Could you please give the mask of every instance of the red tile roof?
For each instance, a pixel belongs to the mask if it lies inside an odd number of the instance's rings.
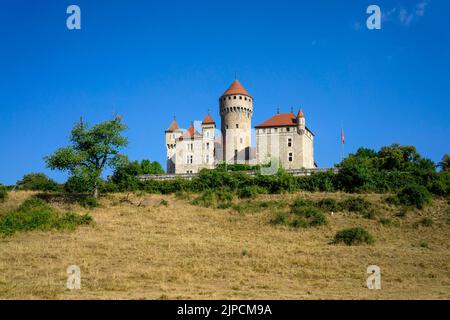
[[[200,136],[200,133],[197,131],[195,129],[193,124],[191,124],[191,125],[179,138],[179,140],[188,139],[194,138]]]
[[[302,118],[304,118],[304,114],[301,108],[300,108],[298,112],[298,113],[297,117]]]
[[[166,132],[171,132],[175,131],[179,129],[179,127],[177,123],[175,117],[167,130],[166,128]]]
[[[215,126],[215,123],[210,114],[208,113],[204,119],[203,118],[202,124],[214,124]]]
[[[225,92],[223,95],[223,96],[230,95],[245,95],[251,97],[251,96],[238,80],[235,80]]]
[[[257,128],[271,127],[292,126],[296,126],[297,124],[297,117],[292,113],[280,113],[282,114],[277,114],[274,116],[254,127]]]

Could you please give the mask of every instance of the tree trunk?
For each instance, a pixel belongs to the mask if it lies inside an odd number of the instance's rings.
[[[93,196],[96,200],[98,197],[98,186],[97,182],[95,182],[94,187],[93,194]]]

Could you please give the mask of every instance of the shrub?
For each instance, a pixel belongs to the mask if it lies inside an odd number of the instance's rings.
[[[256,198],[258,194],[260,191],[258,187],[256,186],[246,186],[244,187],[238,191],[238,194],[239,198],[248,198],[252,199]]]
[[[416,222],[414,226],[418,226],[431,227],[433,224],[434,223],[432,219],[428,217],[425,217],[423,218],[417,222]]]
[[[7,192],[6,188],[5,188],[2,186],[0,186],[0,203],[2,203],[6,200],[8,196],[8,192]]]
[[[295,213],[303,211],[305,207],[312,207],[314,206],[314,202],[308,199],[301,198],[297,198],[293,203],[291,207],[291,212]]]
[[[332,212],[337,211],[339,211],[340,208],[336,200],[331,198],[323,198],[316,203],[316,206],[324,210]]]
[[[86,196],[88,197],[81,197],[78,201],[78,203],[82,206],[86,208],[92,208],[99,207],[99,203],[97,199],[91,196]]]
[[[366,229],[359,227],[354,228],[344,229],[337,232],[334,239],[334,243],[340,243],[342,242],[347,245],[351,245],[370,244],[374,243],[373,237]]]
[[[431,203],[431,195],[428,190],[424,187],[416,184],[411,185],[407,186],[400,190],[397,194],[398,203],[404,205],[409,205],[417,207],[418,209],[422,209],[425,205]]]
[[[391,219],[387,218],[380,218],[379,221],[381,224],[386,225],[391,225],[392,223]]]
[[[340,202],[339,206],[344,210],[357,213],[368,219],[374,219],[377,215],[377,213],[371,202],[368,201],[364,198],[360,196],[356,196],[358,197],[350,197],[341,202]]]
[[[60,188],[57,182],[49,178],[43,173],[32,173],[26,175],[20,180],[16,183],[18,188],[23,190],[44,191],[58,191]]]
[[[160,201],[159,205],[162,206],[166,206],[166,208],[169,204],[167,200],[164,199]]]
[[[422,239],[419,243],[419,246],[422,248],[429,248],[429,245],[427,241],[423,240]]]
[[[291,213],[295,215],[291,223],[291,226],[296,227],[301,227],[318,226],[327,224],[327,220],[325,214],[319,209],[312,206],[314,203],[310,200],[299,198],[294,201],[291,207]]]
[[[344,210],[346,210],[352,212],[359,212],[361,213],[371,208],[372,204],[364,198],[359,196],[355,197],[350,197],[346,199],[340,203],[340,207]]]
[[[285,212],[283,212],[279,211],[281,212],[276,212],[276,213],[272,219],[270,221],[271,223],[276,225],[280,224],[284,225],[288,223],[288,214]]]
[[[254,212],[252,213],[263,211],[261,210],[276,209],[281,209],[288,205],[287,204],[286,202],[278,201],[272,200],[274,201],[249,201],[241,202],[237,204],[233,205],[233,209],[240,213],[249,212]]]
[[[11,235],[18,231],[42,230],[57,229],[64,229],[73,230],[79,225],[92,223],[92,218],[88,215],[81,216],[74,213],[66,213],[61,215],[54,209],[49,206],[44,200],[35,197],[28,199],[15,210],[7,213],[0,217],[0,233],[4,235]]]
[[[192,201],[192,204],[199,206],[217,208],[222,208],[220,209],[228,208],[232,206],[233,194],[228,190],[222,189],[217,190],[207,190],[198,197]]]
[[[64,185],[64,190],[69,193],[88,193],[92,192],[93,189],[92,184],[93,186],[92,178],[85,174],[81,174],[77,175],[74,175],[68,178],[68,179]]]

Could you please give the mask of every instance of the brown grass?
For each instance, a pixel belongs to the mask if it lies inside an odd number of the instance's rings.
[[[330,225],[318,228],[296,229],[268,224],[273,213],[267,211],[239,214],[230,209],[222,210],[196,207],[173,196],[151,195],[131,195],[128,202],[119,202],[125,194],[114,194],[101,199],[102,207],[93,210],[85,209],[73,204],[54,203],[56,207],[82,213],[90,212],[96,222],[94,226],[82,227],[73,232],[58,231],[18,233],[12,237],[0,238],[0,299],[156,299],[160,298],[179,299],[395,299],[450,299],[450,225],[446,223],[448,204],[442,200],[435,200],[433,205],[422,211],[411,212],[404,218],[394,217],[397,209],[383,204],[381,195],[366,195],[378,207],[380,212],[393,221],[393,225],[385,226],[374,220],[368,220],[353,214],[337,213],[329,217]],[[349,246],[329,244],[337,230],[361,225],[373,234],[376,242],[371,246]],[[366,267],[372,264],[380,265],[382,274],[382,290],[369,290],[366,286]],[[81,267],[82,289],[71,291],[66,289],[67,267],[73,263]],[[345,198],[347,194],[301,193],[294,195],[259,196],[277,200],[290,201],[299,195],[316,199],[324,197]],[[0,205],[0,213],[12,209],[33,193],[27,192],[11,192],[8,202]],[[414,227],[414,222],[427,215],[435,221],[432,227]],[[168,200],[168,206],[160,205],[162,199]],[[429,248],[420,247],[425,240]]]

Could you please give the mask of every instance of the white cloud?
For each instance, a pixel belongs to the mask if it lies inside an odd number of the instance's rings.
[[[415,11],[417,16],[423,16],[425,15],[425,11],[426,7],[428,4],[428,2],[427,1],[423,1],[419,3],[416,6],[416,11]]]
[[[408,26],[412,21],[414,17],[414,14],[410,13],[408,13],[406,9],[402,8],[401,8],[399,12],[399,16],[400,22],[404,25]]]
[[[408,10],[403,7],[399,8],[395,7],[382,13],[382,21],[390,21],[397,16],[401,24],[405,26],[409,26],[416,18],[425,16],[426,9],[429,4],[430,0],[423,0],[417,3],[412,9]]]

